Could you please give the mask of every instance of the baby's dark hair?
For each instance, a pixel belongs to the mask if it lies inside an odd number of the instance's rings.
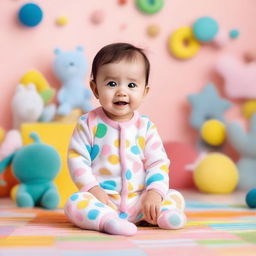
[[[98,52],[94,58],[92,65],[91,78],[94,82],[96,79],[99,67],[103,65],[119,61],[119,60],[126,59],[130,60],[134,58],[135,58],[138,53],[143,57],[145,64],[145,85],[147,85],[149,79],[150,65],[149,61],[147,57],[141,48],[138,48],[130,44],[126,43],[115,43],[104,46],[99,52]]]

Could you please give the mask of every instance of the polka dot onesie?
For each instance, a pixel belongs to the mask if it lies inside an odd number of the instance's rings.
[[[117,122],[108,118],[101,107],[96,109],[80,117],[76,127],[71,138],[68,154],[68,164],[71,176],[80,191],[69,198],[65,206],[65,212],[68,218],[76,225],[82,228],[107,232],[113,234],[132,235],[136,233],[137,227],[133,224],[143,220],[143,215],[141,212],[141,200],[143,200],[143,192],[152,189],[156,190],[163,198],[160,215],[157,221],[159,227],[166,229],[177,229],[183,227],[186,222],[186,218],[184,214],[184,200],[182,196],[178,191],[169,189],[169,160],[164,149],[162,142],[155,126],[146,116],[141,115],[135,110],[132,119],[126,122]],[[111,201],[111,205],[105,205],[99,201],[91,194],[87,191],[96,185],[100,186],[108,195]]]

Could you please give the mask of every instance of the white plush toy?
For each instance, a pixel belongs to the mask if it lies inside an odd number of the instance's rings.
[[[56,111],[56,106],[53,104],[47,105],[45,108],[43,100],[39,93],[37,91],[35,85],[31,83],[27,86],[24,86],[21,84],[18,85],[14,96],[12,102],[13,124],[14,129],[19,129],[22,123],[29,122],[33,122],[42,121],[46,122],[51,121]]]

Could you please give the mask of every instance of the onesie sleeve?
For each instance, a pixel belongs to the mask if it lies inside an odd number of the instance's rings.
[[[146,173],[145,182],[146,190],[154,189],[159,192],[162,197],[164,198],[166,194],[169,189],[169,167],[170,161],[167,156],[161,139],[158,133],[155,124],[148,120],[146,140],[144,152],[145,158],[144,165]]]
[[[70,174],[75,184],[76,184],[80,191],[87,191],[94,186],[99,185],[94,175],[93,175],[91,166],[92,162],[91,158],[92,146],[92,133],[89,128],[88,123],[88,114],[81,117],[77,123],[71,138],[68,150],[68,165]]]

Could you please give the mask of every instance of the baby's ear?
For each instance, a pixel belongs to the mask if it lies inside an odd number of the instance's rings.
[[[90,82],[90,87],[93,93],[97,100],[98,98],[99,100],[99,96],[96,83],[92,80]]]
[[[146,96],[148,93],[150,89],[151,88],[147,85],[145,88],[144,92],[144,96]]]

